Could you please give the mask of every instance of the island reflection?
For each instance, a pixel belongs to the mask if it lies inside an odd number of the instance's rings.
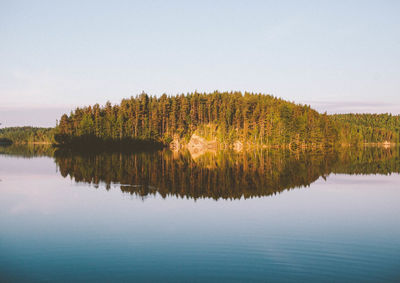
[[[384,148],[380,147],[348,148],[337,150],[322,151],[316,152],[280,150],[267,150],[244,152],[224,151],[208,152],[194,158],[188,151],[182,152],[172,152],[168,150],[148,152],[109,152],[85,153],[58,151],[51,147],[42,145],[33,146],[18,146],[0,147],[0,154],[4,154],[28,158],[40,156],[53,157],[58,168],[58,172],[64,177],[69,177],[77,182],[93,184],[96,188],[104,184],[107,190],[116,184],[123,192],[142,197],[159,194],[164,198],[171,196],[186,198],[240,199],[273,195],[289,189],[307,187],[321,177],[325,177],[332,173],[353,174],[388,174],[400,172],[399,147]]]
[[[257,151],[239,153],[231,151],[222,151],[214,153],[206,153],[194,159],[189,152],[178,153],[169,151],[163,151],[132,153],[66,154],[56,154],[55,159],[62,177],[69,176],[77,182],[83,182],[98,185],[103,182],[108,190],[114,184],[118,184],[122,192],[128,193],[143,197],[158,194],[165,198],[169,196],[198,199],[198,198],[233,199],[259,197],[271,195],[295,188],[306,187],[321,177],[325,177],[332,173],[357,174],[389,174],[395,172],[400,172],[399,150],[395,148],[368,147],[361,149],[350,149],[338,151],[316,152],[293,152],[281,150]]]

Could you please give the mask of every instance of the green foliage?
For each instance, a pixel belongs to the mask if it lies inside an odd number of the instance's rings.
[[[11,140],[14,143],[50,143],[54,142],[54,128],[50,128],[28,127],[9,127],[0,129],[0,138],[7,139]]]
[[[400,139],[400,115],[394,116],[390,114],[337,114],[335,115],[331,115],[331,119],[336,123],[337,123],[340,129],[340,139],[344,142],[352,144],[357,143],[381,143],[386,142],[399,143]]]
[[[139,96],[122,100],[120,104],[112,106],[109,102],[103,107],[96,105],[82,108],[78,108],[69,115],[63,115],[57,128],[56,141],[60,144],[68,144],[75,140],[87,140],[91,137],[100,140],[117,141],[123,139],[153,140],[166,143],[176,136],[187,140],[195,131],[208,139],[216,139],[223,144],[231,144],[236,140],[246,141],[252,144],[269,145],[273,146],[284,145],[298,146],[303,145],[330,145],[338,139],[338,133],[335,125],[327,115],[322,115],[308,106],[295,104],[269,95],[235,92],[215,92],[209,94],[196,92],[185,95],[153,97],[143,93]]]
[[[196,92],[185,95],[153,97],[143,93],[138,96],[122,100],[119,105],[112,105],[108,102],[102,107],[95,105],[76,109],[69,115],[64,114],[56,128],[15,127],[0,129],[0,137],[5,141],[10,140],[16,143],[57,143],[61,145],[91,145],[95,143],[109,145],[117,143],[127,147],[133,145],[142,147],[152,144],[167,144],[177,136],[183,140],[188,141],[194,132],[209,140],[217,139],[222,145],[230,146],[237,140],[253,145],[303,147],[324,147],[339,144],[354,144],[391,142],[400,143],[400,116],[393,116],[389,114],[343,114],[333,115],[321,114],[306,105],[295,104],[269,95],[235,92],[214,92],[209,94]]]

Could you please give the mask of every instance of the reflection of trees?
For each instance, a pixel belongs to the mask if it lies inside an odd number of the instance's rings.
[[[281,150],[255,151],[246,153],[222,152],[205,154],[193,161],[189,152],[178,154],[167,151],[132,153],[108,153],[81,155],[68,154],[64,155],[56,155],[56,161],[63,177],[70,176],[78,182],[97,184],[103,182],[109,187],[111,183],[119,183],[122,191],[143,196],[158,193],[164,197],[171,195],[182,197],[197,198],[208,197],[216,199],[220,198],[231,199],[244,197],[245,198],[270,195],[292,188],[308,186],[321,176],[325,176],[332,172],[337,173],[360,174],[388,174],[392,172],[400,172],[399,151],[395,148],[387,149],[376,147],[375,148],[355,149],[336,151],[307,153],[303,152],[293,153]]]
[[[44,156],[48,156],[50,157],[54,155],[54,153],[55,149],[50,145],[46,144],[13,144],[9,146],[0,146],[0,154],[6,155],[10,155],[20,157],[28,158]]]
[[[331,169],[333,173],[354,174],[381,174],[400,173],[400,153],[398,147],[382,148],[384,147],[367,147],[362,150],[358,149],[345,150],[341,150],[338,157],[340,162],[336,163]]]
[[[107,152],[86,154],[69,152],[59,152],[54,155],[54,148],[47,145],[13,145],[6,147],[0,147],[0,154],[4,154],[24,157],[47,156],[54,156],[62,177],[71,176],[75,181],[94,184],[105,183],[108,189],[111,183],[120,184],[121,191],[142,196],[152,195],[158,192],[164,197],[171,195],[182,197],[197,198],[207,197],[216,199],[221,198],[230,199],[242,197],[246,198],[270,195],[289,189],[308,186],[320,177],[324,177],[332,173],[357,174],[389,174],[393,172],[400,173],[400,160],[399,149],[395,147],[390,148],[374,147],[341,149],[337,151],[317,152],[293,152],[282,150],[254,151],[245,153],[239,153],[228,151],[204,154],[194,160],[189,152],[175,153],[168,151],[161,151],[130,153]]]

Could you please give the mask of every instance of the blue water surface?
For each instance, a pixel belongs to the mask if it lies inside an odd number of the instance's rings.
[[[267,196],[242,199],[214,199],[171,196],[164,198],[156,194],[144,197],[121,192],[117,183],[108,190],[102,184],[98,186],[82,183],[61,176],[52,158],[44,157],[27,159],[0,155],[0,274],[2,282],[38,282],[43,281],[76,282],[130,281],[141,282],[237,282],[261,281],[278,282],[397,282],[400,278],[400,175],[360,175],[330,174],[326,180],[320,178],[309,186]]]

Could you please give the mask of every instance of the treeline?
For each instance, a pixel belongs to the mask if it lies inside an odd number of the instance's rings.
[[[209,94],[196,92],[185,95],[153,97],[143,93],[136,97],[125,99],[117,106],[107,102],[105,106],[95,105],[76,109],[68,115],[63,115],[55,128],[15,127],[0,129],[0,141],[3,145],[11,142],[18,143],[56,143],[60,145],[109,149],[117,145],[117,149],[126,148],[157,148],[170,143],[173,139],[188,140],[194,132],[209,140],[217,140],[222,147],[231,147],[237,140],[247,145],[305,147],[323,147],[343,144],[381,143],[385,142],[398,143],[400,139],[400,117],[387,114],[347,114],[333,115],[321,114],[306,105],[295,104],[269,95],[235,92],[215,92]]]
[[[50,128],[32,127],[26,126],[24,127],[9,127],[0,129],[0,138],[9,140],[13,143],[54,143],[54,136],[55,128]]]
[[[400,140],[400,115],[394,116],[390,114],[336,114],[331,116],[332,120],[340,125],[342,139],[346,142],[353,143],[358,143],[362,142],[367,143],[376,143],[389,142],[398,143]]]
[[[63,115],[58,123],[55,139],[59,144],[82,143],[86,142],[99,141],[139,140],[153,140],[167,144],[174,138],[188,139],[195,131],[205,138],[218,140],[221,144],[229,145],[239,140],[254,144],[271,145],[333,145],[339,138],[337,125],[325,114],[321,114],[306,105],[295,104],[269,95],[235,92],[215,92],[210,94],[194,92],[186,95],[168,96],[164,94],[160,97],[149,96],[144,93],[136,97],[125,99],[118,105],[112,105],[108,102],[103,108],[98,104],[82,108],[78,108],[69,115]]]

